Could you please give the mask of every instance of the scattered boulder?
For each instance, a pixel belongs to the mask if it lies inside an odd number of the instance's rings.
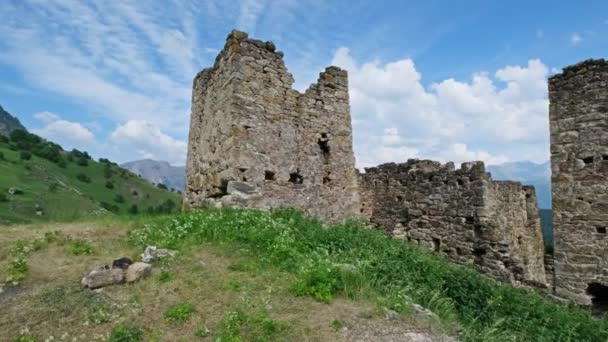
[[[437,316],[430,310],[418,304],[413,303],[412,306],[413,312],[415,316],[423,318],[437,318]]]
[[[159,249],[155,246],[147,246],[142,256],[143,262],[148,263],[156,259],[160,259],[168,257],[174,257],[177,253],[177,251],[168,249]]]
[[[399,313],[393,310],[389,309],[385,307],[383,310],[385,319],[389,320],[393,320],[398,318],[399,317]]]
[[[95,289],[111,285],[123,283],[125,280],[125,275],[122,269],[111,269],[104,267],[92,271],[81,280],[82,287],[83,286],[91,289]]]
[[[113,260],[112,264],[112,268],[115,269],[119,269],[126,270],[130,267],[129,266],[133,264],[133,262],[130,258],[126,257],[123,257]]]
[[[136,262],[131,264],[126,271],[126,282],[131,283],[137,281],[146,277],[150,275],[152,271],[152,265],[142,262]]]
[[[11,195],[18,195],[23,194],[23,190],[17,187],[11,187],[8,189],[8,193]]]

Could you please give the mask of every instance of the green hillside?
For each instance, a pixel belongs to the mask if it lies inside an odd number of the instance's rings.
[[[173,212],[179,207],[180,195],[157,187],[105,159],[93,161],[87,153],[75,150],[70,152],[63,151],[58,145],[47,142],[36,136],[23,131],[15,131],[9,139],[0,136],[0,223],[18,223],[48,221],[66,221],[91,216],[109,214],[133,214],[145,212]],[[18,188],[22,194],[9,194],[9,188]]]

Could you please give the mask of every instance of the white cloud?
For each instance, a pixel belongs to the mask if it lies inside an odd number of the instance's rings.
[[[4,25],[0,26],[0,48],[3,52],[0,56],[0,62],[15,68],[32,87],[46,90],[85,105],[89,115],[99,115],[116,122],[128,120],[145,120],[164,125],[168,131],[184,135],[187,131],[192,78],[200,66],[195,56],[203,55],[203,49],[196,46],[197,37],[194,27],[194,12],[185,1],[167,9],[161,4],[143,3],[131,1],[88,3],[26,0],[19,4],[3,3],[0,18]],[[28,20],[18,20],[24,16],[26,10]]]
[[[469,161],[482,160],[491,165],[501,164],[510,161],[504,154],[500,154],[495,156],[485,151],[481,150],[473,151],[468,149],[467,145],[462,143],[457,143],[447,146],[446,150],[439,155],[432,159],[435,159],[444,162],[455,160],[460,162],[465,161]]]
[[[140,158],[145,158],[161,160],[166,160],[174,164],[181,165],[185,164],[187,146],[186,142],[175,139],[162,132],[158,127],[148,121],[131,120],[117,127],[110,136],[110,143],[115,150],[125,149],[130,152],[136,152]],[[131,159],[134,154],[130,153]]]
[[[45,123],[50,123],[59,120],[59,118],[57,115],[47,111],[43,111],[45,112],[41,112],[34,114],[34,117],[39,120]]]
[[[489,164],[493,164],[529,158],[541,162],[548,159],[548,115],[547,82],[548,68],[540,60],[532,59],[524,66],[507,66],[496,71],[493,76],[486,72],[477,72],[466,82],[450,79],[432,84],[427,88],[422,84],[422,75],[416,70],[414,62],[410,59],[384,63],[377,61],[362,63],[356,62],[345,47],[336,50],[332,63],[349,70],[350,99],[353,117],[355,150],[358,166],[369,166],[389,161],[402,162],[409,158],[426,158],[459,162],[474,160],[482,160]]]
[[[545,38],[544,37],[544,31],[540,29],[537,29],[536,33],[536,37],[539,39]]]
[[[58,143],[68,150],[75,148],[82,150],[97,150],[98,144],[93,133],[79,123],[61,119],[58,115],[48,112],[41,112],[36,114],[33,116],[45,124],[42,128],[33,129],[32,132],[53,142]]]
[[[570,43],[573,45],[577,45],[581,43],[583,39],[578,33],[575,33],[571,35],[570,39]]]
[[[258,18],[264,9],[265,3],[263,0],[243,0],[241,2],[237,27],[241,30],[250,32],[254,31]]]

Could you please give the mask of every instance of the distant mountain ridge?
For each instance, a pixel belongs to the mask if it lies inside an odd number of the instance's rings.
[[[533,185],[536,190],[539,208],[546,209],[551,209],[551,169],[549,161],[539,164],[527,161],[521,161],[519,162],[511,162],[498,165],[491,165],[487,166],[487,171],[491,172],[493,179],[498,180],[512,180],[519,181],[526,185]]]
[[[169,188],[172,188],[179,191],[183,191],[185,184],[185,166],[174,166],[165,161],[159,161],[148,159],[143,159],[122,164],[121,167],[126,169],[137,175],[139,175],[150,182],[157,184],[161,183],[165,185]]]
[[[0,135],[6,136],[8,137],[13,131],[18,130],[22,130],[26,131],[26,129],[21,123],[18,119],[9,113],[0,105]]]

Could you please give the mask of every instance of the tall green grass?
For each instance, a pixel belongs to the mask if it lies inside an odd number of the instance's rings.
[[[403,311],[410,307],[408,303],[415,302],[431,309],[445,321],[456,321],[463,327],[462,340],[477,341],[608,341],[608,319],[594,319],[588,311],[574,307],[560,306],[535,293],[498,283],[468,268],[451,264],[415,246],[389,238],[379,231],[368,229],[355,221],[328,227],[291,209],[268,212],[252,210],[204,210],[160,219],[134,229],[129,236],[131,242],[138,245],[154,244],[159,246],[178,249],[202,243],[212,243],[249,249],[263,262],[295,274],[297,279],[294,289],[295,294],[311,296],[327,302],[337,295],[353,296],[363,288],[392,310]]]

